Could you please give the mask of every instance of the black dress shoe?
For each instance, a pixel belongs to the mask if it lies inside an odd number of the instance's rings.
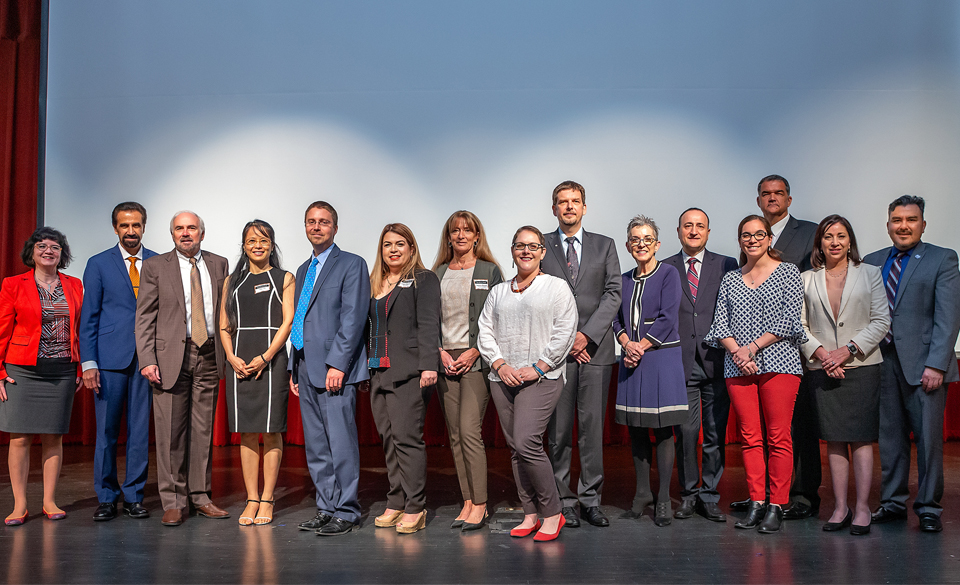
[[[785,513],[782,507],[777,505],[768,505],[766,513],[758,528],[757,532],[767,534],[781,531]]]
[[[464,524],[464,520],[460,519],[455,519],[452,523],[450,527],[452,529],[461,529]]]
[[[719,522],[726,522],[726,516],[717,503],[711,502],[697,501],[697,509],[698,513],[710,521]]]
[[[584,520],[594,526],[601,527],[609,527],[609,521],[605,515],[602,512],[598,506],[585,507],[581,506],[581,514]]]
[[[735,524],[735,528],[744,529],[753,529],[758,527],[762,521],[767,507],[763,502],[757,502],[751,501],[751,506],[746,517]]]
[[[324,526],[332,520],[334,520],[332,516],[319,511],[318,511],[313,519],[298,523],[298,529],[307,531],[312,530],[316,531]]]
[[[931,513],[924,513],[919,516],[920,524],[920,530],[923,532],[942,532],[942,524],[939,516]]]
[[[655,511],[654,522],[656,526],[661,527],[669,525],[672,521],[671,506],[669,501],[665,502],[659,502],[656,504]]]
[[[123,506],[124,513],[125,515],[135,519],[141,519],[148,518],[150,515],[148,509],[143,506],[141,502],[126,503],[126,501]]]
[[[729,507],[731,511],[747,511],[751,509],[752,499],[748,498],[740,501],[735,501],[730,503]]]
[[[871,529],[870,525],[860,525],[852,524],[850,528],[850,534],[856,536],[860,536],[869,534]]]
[[[901,521],[906,520],[906,513],[900,513],[894,512],[882,506],[880,506],[871,516],[871,524],[882,524],[894,521]]]
[[[99,522],[113,520],[117,515],[117,507],[115,503],[103,502],[105,503],[100,503],[93,516],[93,520]]]
[[[852,524],[853,515],[852,510],[848,509],[847,513],[841,522],[827,522],[823,525],[822,530],[828,532],[839,531],[846,528]]]
[[[326,523],[314,532],[320,536],[336,536],[348,533],[354,530],[357,526],[357,524],[337,517],[333,517],[326,522]]]
[[[478,530],[484,526],[485,527],[488,517],[486,510],[479,523],[472,523],[464,521],[462,525],[461,531],[466,532]]]
[[[677,519],[687,519],[692,517],[695,512],[695,500],[691,499],[683,499],[676,512],[674,512],[673,517]]]
[[[796,502],[783,511],[783,518],[786,520],[796,520],[809,518],[818,516],[819,508],[815,508],[802,502]]]
[[[572,507],[563,507],[561,512],[565,520],[565,527],[570,528],[576,528],[580,527],[580,520],[576,513],[575,509]]]

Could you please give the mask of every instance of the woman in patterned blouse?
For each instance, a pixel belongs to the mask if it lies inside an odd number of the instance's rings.
[[[721,283],[713,326],[704,341],[726,349],[724,373],[729,394],[738,419],[743,440],[742,449],[751,502],[748,515],[734,526],[766,533],[779,531],[783,518],[782,506],[788,503],[793,461],[791,426],[793,411],[802,372],[800,346],[806,339],[800,320],[804,292],[799,270],[795,265],[780,261],[780,254],[772,248],[772,231],[769,222],[761,216],[751,215],[741,221],[738,229],[741,270],[727,273]],[[766,481],[769,472],[770,505],[764,505]],[[769,470],[764,458],[764,441],[769,449]]]
[[[27,518],[26,487],[29,473],[30,449],[34,433],[41,436],[43,480],[43,513],[51,520],[63,519],[67,514],[55,504],[55,493],[62,460],[62,435],[68,432],[74,396],[78,386],[79,343],[77,334],[83,290],[81,280],[60,273],[70,262],[71,256],[65,236],[55,229],[44,227],[36,230],[24,245],[21,259],[31,270],[23,274],[4,279],[0,291],[0,430],[11,433],[8,454],[8,462],[14,500],[14,509],[4,522],[9,526],[24,524]]]

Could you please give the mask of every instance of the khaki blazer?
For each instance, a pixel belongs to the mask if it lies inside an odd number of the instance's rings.
[[[153,364],[159,366],[163,391],[171,389],[178,379],[183,360],[187,334],[185,299],[177,254],[174,250],[144,260],[137,303],[135,334],[140,369]],[[221,295],[228,268],[227,259],[204,250],[200,253],[209,273],[213,288],[214,319],[219,319]],[[216,322],[213,337],[215,343],[218,378],[224,378],[225,357]]]
[[[822,369],[819,360],[813,360],[813,353],[821,346],[829,352],[853,341],[863,352],[852,357],[844,367],[848,368],[881,363],[883,358],[877,349],[890,327],[890,315],[880,269],[864,263],[857,266],[850,262],[841,298],[839,317],[834,319],[828,296],[825,270],[821,268],[801,273],[805,291],[801,320],[808,339],[802,346],[802,352],[808,361],[808,369]]]

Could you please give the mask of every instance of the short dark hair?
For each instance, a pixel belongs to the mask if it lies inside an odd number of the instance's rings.
[[[143,225],[145,226],[147,222],[147,212],[144,206],[136,202],[129,201],[127,202],[123,202],[119,204],[113,209],[112,216],[112,224],[115,229],[118,222],[118,214],[125,211],[130,212],[135,211],[140,213]]]
[[[315,201],[309,205],[305,212],[305,222],[306,220],[306,216],[311,209],[322,209],[327,210],[331,214],[333,221],[334,226],[338,226],[338,215],[336,211],[332,205],[324,201]]]
[[[761,190],[762,185],[766,182],[776,181],[780,181],[784,184],[787,194],[790,195],[790,185],[786,178],[780,175],[776,174],[771,174],[761,179],[757,186],[758,194],[762,191]]]
[[[848,259],[854,263],[854,265],[859,265],[862,261],[858,251],[857,242],[852,226],[848,220],[842,216],[836,214],[832,214],[823,219],[818,226],[814,239],[814,243],[810,258],[812,267],[818,269],[825,266],[825,254],[822,249],[821,244],[822,239],[826,231],[834,225],[838,223],[842,224],[846,230],[850,239],[850,246],[848,252]]]
[[[925,207],[925,200],[920,196],[902,195],[889,204],[888,209],[888,215],[892,213],[897,207],[912,205],[917,205],[921,212],[921,218],[923,218]]]
[[[704,214],[707,219],[707,225],[709,228],[709,216],[705,211],[700,208],[696,207],[690,207],[681,213],[678,219],[678,227],[682,226],[682,217],[687,213],[691,211],[698,211]]]
[[[54,240],[61,248],[60,260],[57,266],[58,270],[66,268],[72,260],[69,246],[65,235],[59,231],[49,226],[45,226],[35,230],[31,236],[25,242],[21,255],[21,259],[25,265],[31,268],[35,268],[35,263],[33,259],[33,254],[35,245],[44,240]]]
[[[572,180],[568,180],[561,183],[555,187],[552,193],[552,204],[556,206],[558,195],[561,191],[570,190],[578,191],[581,196],[581,202],[586,206],[585,195],[585,188],[580,184]]]
[[[530,232],[536,235],[541,245],[545,246],[545,239],[543,233],[537,228],[533,226],[527,225],[519,228],[515,233],[512,240],[511,245],[515,244],[520,234],[525,231]]]

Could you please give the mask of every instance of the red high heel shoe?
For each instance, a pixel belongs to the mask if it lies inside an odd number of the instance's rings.
[[[518,528],[511,529],[510,536],[516,538],[520,538],[528,536],[533,533],[539,530],[542,525],[542,520],[538,518],[534,526],[530,528],[526,528],[522,529]]]
[[[9,518],[5,519],[5,525],[10,526],[18,526],[24,524],[28,516],[29,511],[25,511],[22,517],[16,518]]]
[[[67,517],[66,512],[61,512],[52,514],[46,511],[45,508],[42,508],[42,513],[50,520],[61,520]]]
[[[565,517],[561,515],[560,520],[558,524],[556,532],[552,534],[546,534],[539,532],[534,536],[534,540],[538,542],[543,542],[555,540],[559,535],[561,530],[564,526],[566,522]]]

